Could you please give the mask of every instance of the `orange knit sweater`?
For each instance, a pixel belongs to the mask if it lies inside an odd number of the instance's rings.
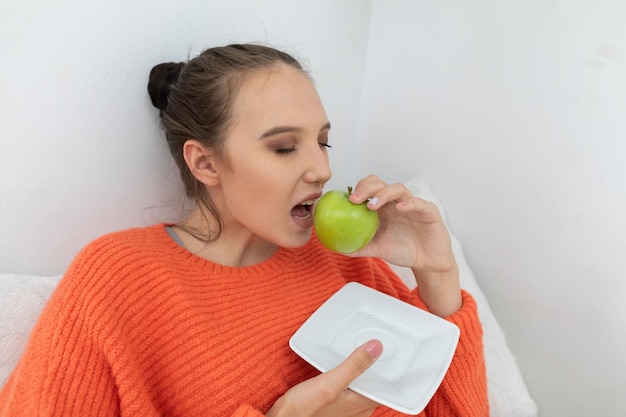
[[[252,416],[259,417],[290,387],[318,373],[289,349],[288,340],[300,325],[327,299],[349,281],[357,281],[424,308],[417,291],[410,292],[382,261],[368,258],[351,258],[329,252],[313,237],[306,246],[296,249],[279,249],[273,257],[261,264],[240,268],[220,266],[197,257],[175,243],[162,225],[108,234],[90,244],[77,256],[52,296],[32,334],[23,357],[0,394],[0,416],[81,416],[118,416],[141,417],[172,416]],[[459,344],[450,368],[442,384],[424,412],[428,416],[488,416],[485,372],[480,327],[474,302],[469,294],[463,293],[463,309],[448,318],[462,329]],[[400,413],[380,406],[375,416],[396,416]]]

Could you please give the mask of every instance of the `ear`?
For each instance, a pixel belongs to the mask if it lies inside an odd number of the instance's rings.
[[[214,186],[219,184],[219,174],[215,162],[214,153],[211,149],[206,147],[194,138],[186,141],[183,147],[183,156],[191,172],[198,181],[208,186]]]

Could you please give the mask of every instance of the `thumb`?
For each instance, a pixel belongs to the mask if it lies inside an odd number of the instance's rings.
[[[325,373],[325,377],[330,387],[337,392],[345,391],[353,380],[365,372],[380,356],[383,350],[383,345],[379,340],[373,339],[360,346],[351,353],[343,362],[333,369]]]

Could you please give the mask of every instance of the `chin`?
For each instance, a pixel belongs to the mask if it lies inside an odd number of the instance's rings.
[[[312,234],[312,228],[307,230],[301,231],[295,234],[293,234],[287,239],[281,241],[280,246],[287,248],[298,248],[303,246],[307,244],[311,238]]]

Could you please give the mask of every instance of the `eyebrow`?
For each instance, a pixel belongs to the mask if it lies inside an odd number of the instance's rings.
[[[283,133],[293,132],[300,133],[304,130],[302,128],[294,126],[278,126],[273,128],[272,128],[262,134],[260,138],[265,138],[269,137]],[[321,127],[320,131],[329,130],[331,126],[330,122],[328,122]]]

